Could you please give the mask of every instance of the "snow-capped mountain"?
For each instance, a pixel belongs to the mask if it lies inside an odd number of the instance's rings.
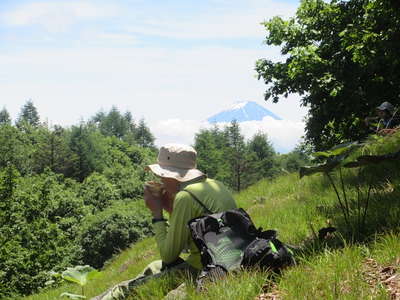
[[[214,115],[207,119],[208,122],[211,123],[230,122],[234,120],[238,122],[251,121],[261,121],[264,117],[269,116],[276,120],[282,120],[281,118],[274,114],[272,112],[253,101],[242,101],[234,104],[230,108],[219,113]]]

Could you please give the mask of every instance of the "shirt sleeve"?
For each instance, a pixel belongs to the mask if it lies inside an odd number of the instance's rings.
[[[173,210],[169,220],[169,227],[163,222],[158,222],[153,225],[155,233],[155,238],[160,252],[161,260],[166,263],[171,263],[177,259],[190,238],[190,233],[187,224],[190,219],[192,219],[192,206],[191,199],[188,199],[189,194],[180,192],[176,196],[174,201]]]

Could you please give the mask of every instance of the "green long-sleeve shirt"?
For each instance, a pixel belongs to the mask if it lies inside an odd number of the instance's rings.
[[[200,181],[190,182],[186,184],[181,184],[180,191],[176,194],[173,205],[173,210],[169,220],[169,227],[163,222],[158,222],[154,224],[155,238],[160,252],[161,258],[165,263],[170,263],[176,260],[179,256],[183,249],[187,247],[191,255],[185,261],[198,270],[202,268],[199,251],[192,240],[188,226],[188,221],[194,218],[206,214],[203,208],[193,199],[191,195],[182,189],[190,190],[208,209],[214,213],[236,208],[236,205],[231,193],[223,184],[215,180],[209,179],[201,179]]]

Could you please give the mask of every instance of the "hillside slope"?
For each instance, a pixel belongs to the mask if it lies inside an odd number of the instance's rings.
[[[326,176],[319,174],[299,179],[298,174],[292,174],[278,178],[272,182],[265,179],[236,195],[237,203],[249,212],[257,226],[278,229],[279,239],[290,244],[301,245],[304,249],[297,254],[298,265],[285,270],[280,276],[270,276],[266,273],[257,270],[230,275],[227,279],[209,286],[207,291],[200,294],[196,292],[192,283],[187,282],[188,292],[186,299],[388,299],[399,299],[400,295],[400,229],[400,161],[394,160],[360,168],[341,169],[343,181],[339,180],[339,171],[334,172],[332,176],[337,184],[338,193],[343,197],[343,185],[350,207],[347,224],[335,194]],[[134,277],[151,261],[159,258],[153,237],[136,244],[116,257],[106,265],[100,276],[88,284],[85,293],[89,297],[99,294],[116,283]],[[139,288],[130,299],[162,299],[167,292],[179,284],[172,277],[154,280]],[[384,154],[400,150],[400,134],[377,139],[353,153],[348,160],[353,160],[361,154]],[[31,299],[49,300],[58,299],[60,294],[65,291],[80,293],[80,288],[69,284],[24,298]],[[337,233],[329,238],[321,241],[314,236],[318,229],[327,225],[334,226],[338,229]],[[367,195],[370,195],[365,223],[360,227],[360,207],[365,207]]]

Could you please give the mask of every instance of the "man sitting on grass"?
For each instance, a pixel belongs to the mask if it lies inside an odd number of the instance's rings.
[[[153,183],[145,184],[144,199],[153,216],[152,220],[155,237],[160,254],[161,260],[153,262],[136,278],[120,283],[96,298],[92,298],[96,300],[123,299],[129,295],[135,287],[151,278],[157,277],[168,272],[183,272],[194,277],[202,268],[199,251],[192,240],[187,224],[189,220],[206,214],[205,209],[190,194],[194,194],[206,208],[214,212],[220,212],[236,208],[236,204],[230,192],[222,183],[208,178],[201,171],[196,168],[196,152],[192,147],[178,144],[169,144],[162,147],[159,152],[157,164],[148,165],[148,169],[161,179],[162,184],[161,189],[157,190],[157,184]],[[184,249],[188,249],[190,254],[184,262],[179,256]],[[169,215],[169,227],[163,213],[164,209]]]
[[[400,119],[396,115],[397,111],[394,107],[390,102],[384,102],[376,108],[376,112],[377,116],[375,117],[369,117],[365,118],[365,123],[369,128],[372,131],[379,134],[387,134],[392,133],[395,129],[399,127],[400,123]]]

